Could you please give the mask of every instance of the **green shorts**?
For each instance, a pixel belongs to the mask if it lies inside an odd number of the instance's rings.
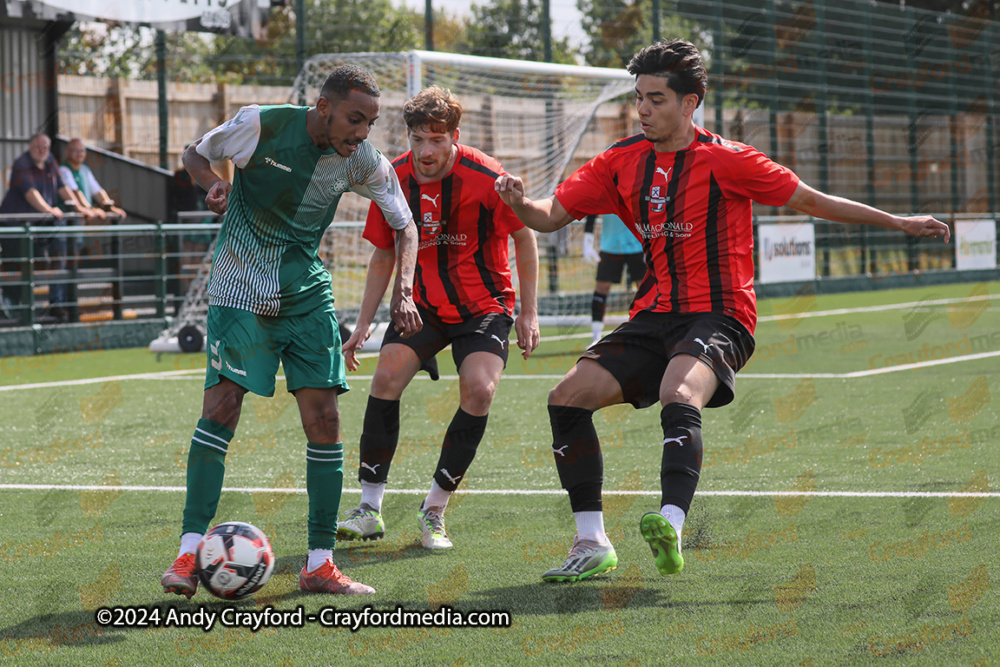
[[[298,316],[272,317],[257,315],[248,311],[228,307],[210,306],[208,310],[206,348],[208,358],[205,389],[215,385],[224,377],[258,395],[274,396],[275,378],[280,362],[283,366],[287,390],[291,392],[301,388],[336,388],[338,394],[348,391],[339,326],[334,307],[330,305]]]

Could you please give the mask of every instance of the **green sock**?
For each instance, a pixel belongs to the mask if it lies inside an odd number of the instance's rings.
[[[188,457],[187,476],[187,493],[183,516],[182,533],[206,533],[211,520],[215,515],[221,494],[225,469],[225,457],[234,432],[221,424],[207,419],[200,419],[193,435]]]
[[[343,478],[343,455],[342,442],[331,444],[307,444],[307,461],[306,482],[309,505],[308,528],[308,549],[333,549],[335,544],[337,519],[342,492]]]

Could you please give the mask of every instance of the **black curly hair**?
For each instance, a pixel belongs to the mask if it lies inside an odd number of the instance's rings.
[[[697,94],[699,106],[704,99],[708,82],[708,77],[699,51],[692,43],[682,40],[677,39],[669,41],[661,41],[644,48],[633,56],[625,69],[635,77],[643,74],[657,76],[665,79],[667,86],[681,97],[691,94]]]

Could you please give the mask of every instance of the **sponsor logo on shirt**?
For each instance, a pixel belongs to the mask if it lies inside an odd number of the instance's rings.
[[[436,209],[438,205],[437,203],[437,199],[440,198],[440,194],[434,197],[432,197],[427,194],[422,194],[420,199],[430,201]]]
[[[446,245],[463,246],[467,245],[468,238],[467,234],[452,234],[442,233],[432,237],[421,241],[418,250],[437,245]]]
[[[341,194],[349,190],[350,186],[349,182],[343,178],[339,178],[334,181],[331,188],[335,194]]]
[[[291,174],[292,169],[285,165],[279,163],[269,157],[264,157],[264,161],[267,165],[275,167]]]
[[[667,221],[662,223],[651,223],[648,228],[638,227],[638,230],[643,239],[648,240],[668,236],[678,238],[685,238],[691,236],[693,229],[693,223],[678,223],[671,221]]]

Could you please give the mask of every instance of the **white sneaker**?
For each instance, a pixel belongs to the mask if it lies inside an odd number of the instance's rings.
[[[417,515],[422,534],[422,547],[429,549],[440,549],[451,548],[453,545],[446,532],[442,507],[423,507],[423,501]]]
[[[375,540],[384,537],[384,523],[380,513],[364,503],[349,512],[345,521],[337,523],[337,538],[348,541],[357,539],[366,540]]]
[[[610,543],[602,545],[592,540],[576,537],[567,557],[562,566],[548,570],[542,576],[543,580],[549,582],[575,582],[591,576],[616,569],[618,562],[616,552]]]

